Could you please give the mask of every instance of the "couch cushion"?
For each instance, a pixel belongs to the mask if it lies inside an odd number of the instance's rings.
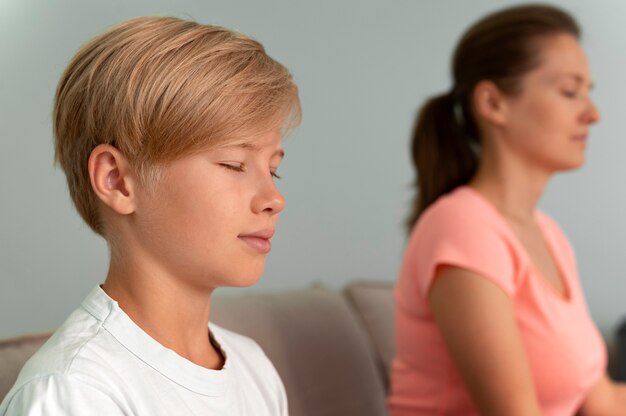
[[[281,375],[287,391],[291,416],[361,416],[386,414],[385,405],[385,390],[377,368],[369,339],[341,294],[319,289],[311,289],[276,294],[248,295],[214,297],[212,303],[212,322],[255,339],[262,347]]]
[[[391,362],[395,354],[394,325],[393,320],[394,308],[393,285],[389,283],[358,282],[347,286],[344,292],[363,324],[369,336],[377,354],[379,369],[387,388],[388,386]]]
[[[9,339],[4,340],[0,340],[0,403],[13,385],[23,365],[34,353],[49,337],[51,333],[32,335]]]

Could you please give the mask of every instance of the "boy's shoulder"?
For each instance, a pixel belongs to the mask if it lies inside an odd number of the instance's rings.
[[[102,324],[81,305],[66,320],[28,361],[24,365],[15,383],[0,407],[0,416],[11,409],[27,410],[24,406],[30,406],[45,400],[48,410],[55,406],[49,402],[59,400],[67,404],[73,401],[72,397],[79,401],[88,400],[96,402],[111,403],[106,397],[110,395],[109,386],[114,385],[110,379],[120,377],[115,371],[106,371],[110,358],[119,352],[119,346],[107,331],[103,329]]]
[[[106,357],[101,357],[103,353],[108,355],[115,350],[115,342],[103,328],[102,323],[92,316],[82,307],[77,308],[30,359],[26,363],[20,373],[19,379],[25,380],[53,374],[70,374],[74,372],[80,372],[82,367],[92,361],[101,365]]]

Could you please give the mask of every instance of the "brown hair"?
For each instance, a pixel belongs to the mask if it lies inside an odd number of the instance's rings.
[[[419,111],[412,138],[412,159],[416,169],[417,178],[416,182],[417,192],[411,213],[406,223],[411,229],[419,217],[438,197],[469,181],[477,170],[480,152],[480,140],[479,133],[472,111],[471,95],[478,82],[485,80],[493,81],[503,92],[511,95],[519,92],[521,78],[540,64],[540,49],[538,42],[545,37],[564,33],[580,38],[580,30],[575,20],[564,11],[552,6],[542,5],[525,5],[505,9],[486,16],[468,29],[459,42],[454,53],[452,65],[453,87],[450,92],[430,98]]]
[[[55,158],[66,173],[70,194],[80,215],[95,232],[102,235],[104,231],[98,208],[98,200],[91,186],[87,166],[90,154],[98,144],[114,145],[138,172],[144,183],[154,182],[158,176],[158,165],[227,142],[240,140],[264,133],[274,128],[293,128],[299,123],[301,115],[297,88],[286,68],[268,56],[260,43],[240,33],[220,27],[200,24],[171,17],[140,17],[123,22],[91,40],[77,52],[61,77],[56,94],[54,109]]]

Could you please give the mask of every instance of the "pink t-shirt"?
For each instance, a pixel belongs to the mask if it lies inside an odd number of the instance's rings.
[[[481,195],[465,185],[440,198],[423,214],[412,232],[395,292],[395,325],[397,354],[392,364],[389,403],[392,415],[473,415],[477,413],[470,396],[448,353],[429,306],[428,295],[438,265],[452,265],[475,272],[499,286],[510,296],[514,306],[516,320],[533,378],[539,402],[544,416],[574,415],[589,390],[600,378],[606,367],[606,352],[599,332],[590,318],[579,282],[573,251],[568,241],[554,221],[538,211],[536,216],[563,280],[566,296],[562,296],[536,272],[525,250],[503,218]]]

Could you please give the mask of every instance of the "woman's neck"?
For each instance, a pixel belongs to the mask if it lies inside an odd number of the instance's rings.
[[[486,151],[482,156],[477,172],[468,185],[480,193],[505,217],[516,222],[521,222],[533,220],[536,207],[543,193],[551,174],[529,163],[521,158],[512,156],[506,157],[501,154],[497,156]]]

